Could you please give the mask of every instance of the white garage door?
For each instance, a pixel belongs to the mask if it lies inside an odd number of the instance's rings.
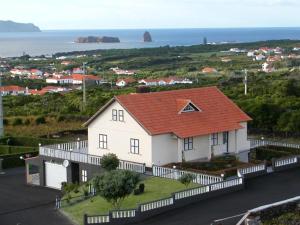
[[[67,182],[67,170],[63,165],[51,163],[49,162],[45,162],[45,172],[46,186],[49,187],[57,189],[61,189],[61,183],[63,182]]]

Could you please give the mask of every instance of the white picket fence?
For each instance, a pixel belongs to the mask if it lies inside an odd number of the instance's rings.
[[[222,177],[205,174],[197,173],[186,171],[169,168],[153,165],[152,170],[153,176],[161,177],[171,179],[177,180],[184,174],[193,174],[195,177],[196,178],[192,181],[195,183],[202,185],[206,185],[223,181],[223,179]]]
[[[300,144],[287,143],[283,142],[274,141],[266,140],[253,139],[249,139],[250,143],[250,148],[252,149],[258,147],[271,145],[272,146],[277,146],[291,148],[295,148],[300,149]]]
[[[134,171],[138,173],[143,173],[141,174],[145,173],[146,169],[146,168],[145,164],[138,163],[126,161],[120,160],[119,166],[118,168],[123,170],[127,170]]]
[[[137,212],[141,213],[157,209],[175,204],[177,200],[197,196],[211,192],[221,190],[238,186],[243,184],[243,178],[235,178],[232,179],[213,184],[211,184],[204,186],[185,190],[174,193],[172,197],[168,198],[162,199],[155,201],[141,204],[139,209],[135,209],[115,211],[111,211],[111,218],[115,219],[128,218],[133,218],[137,216]],[[110,222],[109,215],[105,216],[101,215],[102,216],[86,216],[86,221],[85,225],[94,224],[98,224]]]
[[[263,164],[255,165],[249,167],[243,168],[238,169],[237,172],[238,176],[241,177],[243,175],[245,175],[258,172],[265,171],[266,171],[267,167],[266,169],[266,165],[264,162]]]
[[[109,215],[101,215],[97,216],[87,216],[87,224],[98,224],[105,223],[109,223],[110,221]]]
[[[174,199],[172,198],[166,198],[168,199],[163,199],[156,201],[151,202],[143,204],[140,205],[141,209],[141,212],[143,212],[159,208],[171,205],[175,204],[174,203]]]
[[[174,194],[175,200],[183,199],[189,197],[198,195],[206,193],[210,191],[209,186],[203,186],[205,187],[200,187],[191,189],[178,192],[177,192]]]
[[[274,164],[275,168],[278,167],[280,167],[294,164],[298,163],[298,158],[297,156],[293,156],[291,157],[283,158],[275,160]]]
[[[112,218],[116,219],[125,218],[130,218],[135,217],[136,214],[136,210],[134,209],[130,210],[122,210],[114,211],[110,212],[112,213]]]

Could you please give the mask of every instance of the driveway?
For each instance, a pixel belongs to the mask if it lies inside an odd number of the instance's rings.
[[[73,224],[55,210],[55,197],[60,194],[58,191],[40,187],[33,187],[25,184],[25,168],[16,168],[18,169],[7,170],[5,175],[0,175],[0,225],[69,225]]]
[[[136,223],[136,225],[209,225],[213,220],[226,218],[244,213],[248,210],[259,206],[275,202],[300,195],[300,168],[278,173],[276,173],[246,181],[246,189],[241,191],[206,200],[178,209],[154,217],[140,223]],[[241,217],[233,219],[222,224],[231,225],[235,224]]]

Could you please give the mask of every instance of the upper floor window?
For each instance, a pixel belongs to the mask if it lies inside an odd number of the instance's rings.
[[[218,133],[213,133],[212,136],[212,145],[218,145]]]
[[[228,140],[228,132],[223,132],[223,144],[227,144]]]
[[[182,111],[183,112],[190,112],[199,111],[199,109],[191,103],[190,103],[187,105],[186,106]]]
[[[139,141],[140,140],[131,138],[130,141],[130,153],[137,154],[139,154]]]
[[[185,151],[190,150],[194,149],[193,148],[193,137],[188,137],[190,138],[184,138],[184,149]]]
[[[118,110],[114,109],[112,111],[112,119],[113,121],[117,121],[118,119]]]
[[[124,111],[122,110],[117,111],[119,112],[119,121],[124,122]]]
[[[114,109],[112,111],[112,120],[115,121],[119,121],[124,122],[124,110],[120,110]]]
[[[107,135],[101,134],[99,134],[99,148],[103,149],[107,149]]]

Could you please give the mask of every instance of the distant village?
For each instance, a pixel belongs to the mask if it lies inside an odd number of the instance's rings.
[[[156,78],[136,79],[136,75],[140,72],[137,70],[128,70],[117,67],[113,67],[109,69],[111,73],[117,76],[115,82],[109,81],[100,76],[86,74],[84,67],[76,67],[60,72],[56,72],[56,68],[53,68],[54,65],[49,65],[54,72],[45,71],[35,68],[28,69],[21,65],[13,67],[10,64],[10,59],[0,59],[0,74],[13,78],[18,78],[22,80],[38,80],[45,83],[45,87],[39,89],[30,89],[27,87],[22,87],[15,85],[11,85],[1,86],[0,89],[2,96],[13,95],[43,95],[47,93],[66,93],[75,90],[81,90],[83,84],[96,85],[94,86],[106,84],[118,88],[122,88],[130,85],[135,86],[163,86],[183,84],[188,85],[193,84],[195,80],[185,77],[173,76]],[[248,50],[236,48],[232,48],[222,53],[230,53],[226,56],[220,57],[220,61],[224,63],[230,63],[232,60],[231,55],[238,54],[246,55],[248,57],[257,62],[261,62],[261,68],[257,70],[262,72],[269,73],[277,71],[275,65],[276,63],[286,59],[300,59],[300,47],[294,47],[293,50],[294,53],[286,54],[284,49],[279,47],[274,48],[264,47],[259,47],[261,48]],[[61,66],[72,66],[73,64],[72,59],[85,57],[85,55],[78,55],[76,56],[62,56],[55,58]],[[199,73],[206,74],[218,74],[219,72],[216,68],[210,67],[204,67],[200,69]],[[47,56],[42,58],[36,57],[30,57],[29,60],[34,62],[39,61],[53,59],[52,56]]]

